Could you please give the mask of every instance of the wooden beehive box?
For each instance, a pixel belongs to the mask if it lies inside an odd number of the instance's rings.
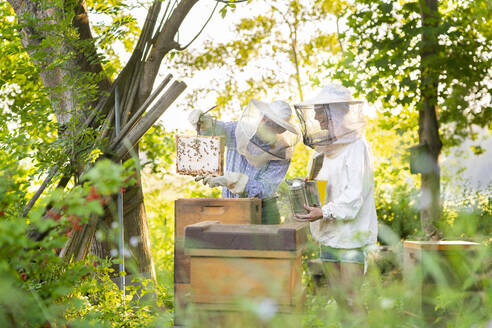
[[[482,246],[478,243],[466,241],[405,241],[403,245],[403,275],[405,283],[408,284],[408,288],[414,291],[414,295],[406,306],[409,311],[421,315],[427,321],[432,322],[435,318],[434,302],[439,296],[438,284],[443,284],[458,289],[462,287],[466,279],[468,279],[476,258],[476,253]]]
[[[209,221],[185,227],[185,253],[190,256],[190,300],[196,308],[211,311],[230,311],[238,310],[237,302],[271,300],[277,305],[279,312],[293,312],[302,305],[303,297],[301,253],[307,239],[306,234],[308,225],[304,223],[297,223],[278,225],[224,225],[217,222]]]
[[[261,200],[257,198],[242,198],[232,199],[210,198],[188,198],[175,200],[175,269],[174,273],[175,283],[189,283],[189,257],[184,254],[184,235],[186,226],[205,221],[213,220],[225,224],[261,224]]]
[[[186,304],[186,296],[189,290],[190,274],[190,259],[184,252],[184,235],[186,226],[204,221],[211,220],[218,221],[224,224],[257,224],[261,223],[261,200],[257,198],[242,198],[232,199],[210,198],[189,198],[175,200],[175,233],[174,256],[174,275],[175,297],[175,324],[181,324],[183,310]]]
[[[184,136],[176,135],[176,169],[179,174],[196,176],[205,175],[209,175],[218,176],[223,175],[223,159],[224,143],[223,138],[216,136]]]

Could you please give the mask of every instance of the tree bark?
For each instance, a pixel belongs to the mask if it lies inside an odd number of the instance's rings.
[[[123,193],[124,215],[124,247],[128,252],[124,253],[125,259],[126,272],[131,275],[140,274],[155,281],[155,271],[153,262],[145,208],[143,192],[141,187],[140,178],[140,173],[137,171],[136,176],[137,184],[131,188],[129,188]],[[112,250],[117,250],[118,246],[112,240],[98,240],[94,239],[91,246],[91,253],[99,257],[104,258],[112,257]],[[114,214],[114,210],[108,209],[105,219],[100,221],[97,228],[106,232],[106,236],[111,234],[109,232],[113,223],[117,221]],[[119,269],[118,265],[113,265],[115,275],[119,275]]]
[[[441,151],[442,145],[439,134],[437,113],[439,72],[437,61],[438,51],[438,34],[437,29],[439,25],[438,0],[419,0],[422,23],[421,58],[421,81],[420,85],[421,101],[419,111],[419,140],[421,144],[426,144],[428,149],[426,169],[421,174],[421,204],[420,215],[422,230],[426,238],[432,238],[437,236],[437,230],[435,224],[441,213],[440,190],[440,179],[439,156]]]
[[[42,48],[42,41],[50,36],[56,39],[63,37],[63,28],[59,28],[63,20],[65,8],[45,7],[38,1],[8,0],[15,12],[19,22],[24,24],[20,32],[22,37],[22,44],[30,56],[33,62],[40,70],[40,76],[44,85],[48,90],[58,123],[62,126],[74,121],[74,116],[78,115],[78,120],[83,121],[89,116],[88,107],[85,103],[81,104],[81,96],[78,89],[75,85],[77,81],[81,80],[86,73],[99,74],[103,71],[101,64],[90,60],[88,56],[93,56],[96,52],[95,48],[85,49],[87,53],[78,52],[68,40],[62,41],[58,44]],[[84,2],[80,1],[75,9],[75,14],[72,24],[79,35],[79,40],[88,40],[92,38]],[[111,84],[107,77],[102,77],[98,83],[99,91],[107,91]],[[61,65],[52,65],[59,57],[69,53],[76,54]],[[39,56],[39,52],[44,52],[46,56]]]
[[[129,247],[131,255],[131,261],[128,263],[130,274],[134,274],[138,267],[138,273],[155,278],[155,273],[151,255],[150,240],[148,234],[148,228],[145,209],[143,200],[143,193],[141,183],[128,188],[124,195],[124,218],[125,240],[125,248]],[[176,35],[181,24],[188,13],[199,0],[181,0],[165,23],[161,32],[154,36],[152,47],[150,51],[149,56],[141,65],[144,65],[135,92],[136,98],[132,103],[132,109],[122,116],[129,118],[133,116],[150,95],[161,63],[165,55],[170,51],[174,49],[179,49],[179,44],[174,41]],[[96,255],[104,257],[109,255],[114,246],[108,243],[100,243],[96,240],[92,250]],[[140,236],[136,247],[131,246],[131,237]],[[138,156],[138,144],[135,148],[134,155]],[[126,124],[125,119],[122,124]]]
[[[180,26],[188,13],[198,0],[181,0],[166,20],[162,28],[154,29],[161,6],[160,0],[154,2],[136,48],[131,58],[111,88],[111,81],[103,73],[101,64],[88,59],[96,55],[94,43],[89,42],[91,48],[83,51],[74,47],[70,40],[64,39],[62,24],[66,15],[73,14],[65,8],[44,7],[42,2],[34,0],[8,0],[20,22],[24,24],[21,31],[23,45],[40,71],[41,78],[50,95],[57,121],[61,126],[59,137],[72,142],[76,140],[75,135],[85,123],[94,128],[101,124],[90,111],[94,106],[101,111],[97,114],[103,116],[109,112],[108,119],[112,120],[111,108],[114,102],[114,84],[119,84],[121,93],[127,97],[122,105],[126,104],[128,120],[145,101],[150,94],[162,60],[170,50],[179,49],[179,45],[174,40]],[[124,195],[125,245],[129,249],[135,264],[133,272],[137,271],[155,277],[151,254],[150,243],[143,199],[142,185],[138,184],[127,189]],[[89,232],[74,236],[75,244],[82,244],[86,246],[75,251],[74,255],[76,259],[82,259],[88,250],[85,240],[94,240],[92,251],[101,257],[111,257],[111,251],[115,246],[108,243],[100,243],[93,238],[95,229],[93,219],[87,228]],[[75,0],[75,14],[72,25],[79,34],[79,40],[88,40],[92,39],[84,0]],[[88,101],[76,84],[95,76],[102,76],[98,83],[99,97]],[[60,43],[41,48],[42,42],[50,36],[59,37]],[[52,65],[61,55],[75,54],[60,65]],[[69,153],[72,165],[77,165],[78,153],[73,149]],[[114,215],[107,210],[106,225],[114,221]],[[109,98],[102,92],[111,90]],[[67,176],[74,173],[77,178],[77,170],[73,170]],[[138,144],[134,150],[138,157]],[[115,122],[105,122],[111,127]],[[69,7],[74,3],[64,2]],[[141,177],[137,172],[138,182]],[[72,127],[67,131],[66,126]]]

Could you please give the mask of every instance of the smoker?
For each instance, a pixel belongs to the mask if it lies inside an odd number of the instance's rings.
[[[318,187],[316,181],[310,180],[306,180],[295,178],[291,180],[287,179],[286,182],[288,186],[289,194],[288,192],[291,209],[294,216],[297,214],[307,214],[308,212],[303,206],[306,205],[312,207],[321,207],[320,193],[318,191]]]

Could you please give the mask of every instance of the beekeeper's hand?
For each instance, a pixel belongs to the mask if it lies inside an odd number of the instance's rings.
[[[208,176],[198,176],[194,178],[195,182],[197,182],[206,178]]]
[[[227,172],[222,176],[213,177],[211,176],[205,177],[203,180],[203,184],[208,186],[213,187],[223,186],[228,188],[232,192],[238,194],[244,192],[247,183],[249,178],[247,175],[241,173],[235,172]]]
[[[212,116],[208,115],[204,115],[202,110],[196,109],[189,114],[188,119],[188,120],[195,130],[199,129],[198,128],[198,125],[200,125],[200,129],[203,128],[209,128],[211,125],[212,120]]]
[[[323,212],[321,208],[319,207],[312,207],[304,205],[304,208],[309,212],[306,214],[296,214],[295,216],[296,220],[300,221],[304,221],[313,222],[318,220],[323,219]],[[329,218],[326,220],[330,221],[334,221],[334,219],[333,218]]]
[[[203,113],[204,112],[198,109],[194,109],[190,114],[189,113],[188,120],[195,130],[197,127],[197,125],[200,119],[200,117]]]

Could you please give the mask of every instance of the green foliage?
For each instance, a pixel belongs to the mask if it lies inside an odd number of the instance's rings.
[[[145,155],[145,162],[141,165],[145,167],[148,165],[154,174],[164,174],[169,173],[171,165],[174,163],[175,145],[175,133],[166,133],[162,125],[156,124],[142,137],[140,144],[140,149]]]
[[[0,151],[1,165],[6,167],[20,164],[24,170],[20,176],[15,177],[15,179],[23,179],[33,173],[32,168],[29,164],[34,160],[42,162],[45,156],[40,145],[52,142],[56,137],[54,133],[56,126],[51,115],[49,100],[40,81],[38,71],[32,63],[22,46],[15,22],[15,16],[12,10],[5,1],[0,1],[0,59],[0,112]]]
[[[122,293],[108,276],[112,270],[103,264],[98,264],[98,272],[87,277],[81,285],[77,288],[73,294],[74,301],[66,316],[72,327],[138,327],[161,326],[169,326],[172,322],[172,317],[163,307],[168,301],[165,294],[159,289],[152,285],[152,281],[140,279],[135,279],[132,284],[126,287],[125,302],[122,302]],[[162,315],[157,313],[162,311]]]
[[[95,33],[94,38],[94,42],[101,57],[105,74],[113,80],[124,66],[121,60],[121,53],[130,54],[134,47],[137,41],[141,31],[140,27],[137,23],[136,19],[133,15],[132,11],[141,7],[141,2],[129,2],[116,0],[114,1],[107,1],[92,0],[87,1],[88,11],[92,21],[91,27]]]
[[[141,290],[129,285],[126,304],[121,303],[121,294],[109,278],[112,273],[111,263],[102,259],[91,258],[78,262],[66,262],[57,255],[64,245],[71,230],[76,230],[94,214],[101,215],[111,196],[121,187],[135,182],[128,178],[133,175],[132,170],[128,170],[107,160],[97,161],[94,167],[84,177],[85,184],[76,186],[69,192],[55,190],[48,195],[32,210],[26,218],[21,217],[22,208],[14,205],[21,203],[24,196],[22,184],[11,178],[19,174],[13,167],[0,172],[0,284],[4,292],[0,298],[0,321],[11,327],[40,327],[48,325],[55,327],[69,323],[75,327],[111,327],[132,322],[132,327],[146,327],[151,322],[169,322],[169,317],[155,316],[156,307],[168,302],[169,294],[161,288],[150,288],[145,281]],[[38,241],[29,237],[29,232],[34,230],[46,236]],[[152,300],[153,307],[142,300],[149,297],[148,293],[153,293]],[[51,208],[45,213],[45,207],[49,203]]]
[[[455,145],[473,133],[472,126],[490,127],[491,103],[485,96],[491,93],[490,78],[491,57],[490,6],[486,1],[439,1],[440,22],[436,28],[422,27],[418,3],[397,1],[362,1],[357,1],[349,9],[347,16],[347,29],[342,35],[342,39],[346,45],[341,57],[328,63],[325,68],[331,70],[330,76],[341,81],[345,86],[353,86],[372,103],[380,102],[384,110],[391,111],[396,108],[415,108],[420,101],[421,68],[420,53],[422,46],[421,33],[437,35],[439,45],[435,56],[429,58],[439,77],[439,120],[445,147]]]
[[[444,232],[446,238],[453,239],[460,239],[481,241],[490,244],[492,232],[492,186],[489,186],[488,189],[479,191],[469,190],[462,190],[458,197],[446,201],[445,204],[442,218],[439,222],[441,228]]]
[[[416,175],[410,175],[408,156],[408,148],[417,142],[417,127],[410,122],[416,122],[417,114],[409,109],[400,111],[398,116],[393,116],[389,113],[377,113],[377,116],[369,121],[366,132],[373,155],[375,188],[375,198],[378,222],[388,227],[402,239],[420,232],[418,191],[419,183]],[[386,237],[380,234],[379,238],[383,243],[387,243]]]

